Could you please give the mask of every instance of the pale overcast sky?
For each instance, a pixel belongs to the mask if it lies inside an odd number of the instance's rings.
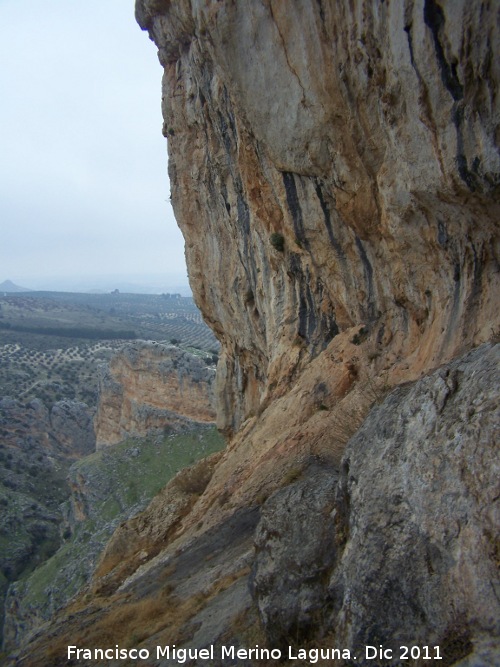
[[[75,278],[82,287],[95,287],[100,275],[129,276],[131,281],[146,283],[153,274],[166,282],[185,276],[184,244],[170,208],[166,143],[161,133],[161,70],[154,45],[134,21],[134,0],[0,0],[0,283],[7,279],[27,287],[56,289],[54,280]]]

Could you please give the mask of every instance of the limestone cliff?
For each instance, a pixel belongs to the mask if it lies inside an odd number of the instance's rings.
[[[174,211],[186,239],[186,255],[195,299],[223,345],[218,375],[218,416],[220,427],[235,432],[246,418],[288,388],[310,359],[316,357],[341,333],[362,325],[376,359],[373,372],[387,371],[389,383],[412,379],[454,356],[459,349],[484,342],[497,330],[499,277],[498,269],[499,97],[499,35],[497,2],[439,2],[435,0],[396,2],[280,1],[222,2],[139,0],[136,17],[157,44],[163,71],[163,106]]]
[[[153,431],[184,426],[193,420],[199,422],[213,422],[215,418],[212,389],[215,372],[202,359],[175,347],[155,343],[139,342],[124,348],[112,358],[108,366],[102,367],[99,382],[98,408],[95,420],[97,448],[121,442],[129,436],[143,436]]]
[[[287,644],[345,646],[363,665],[362,645],[435,644],[443,648],[443,665],[474,667],[498,664],[500,653],[498,591],[498,388],[499,276],[500,112],[499,85],[500,2],[430,0],[381,1],[269,0],[136,0],[136,18],[158,46],[163,76],[163,105],[174,210],[185,237],[188,267],[195,299],[222,344],[215,389],[218,425],[231,439],[199,493],[186,494],[174,482],[141,517],[118,530],[94,578],[94,598],[80,599],[55,621],[49,633],[20,654],[17,665],[31,665],[49,650],[54,665],[60,664],[69,637],[78,635],[86,645],[125,643],[133,630],[141,647],[172,643],[199,648],[216,642],[281,647]]]
[[[416,380],[459,354],[499,335],[499,277],[500,113],[498,52],[500,44],[499,3],[424,0],[388,3],[256,0],[252,2],[137,1],[137,19],[157,44],[163,75],[163,105],[174,210],[186,240],[186,255],[195,299],[222,343],[216,386],[218,426],[234,437],[191,521],[217,522],[213,504],[222,492],[230,498],[226,512],[266,496],[310,454],[340,464],[344,448],[371,408],[395,385]]]

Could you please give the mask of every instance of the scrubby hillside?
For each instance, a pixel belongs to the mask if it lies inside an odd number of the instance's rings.
[[[181,470],[221,449],[225,442],[212,426],[192,425],[191,430],[155,438],[131,439],[83,458],[69,468],[68,479],[71,494],[62,507],[64,520],[62,545],[55,554],[31,573],[10,586],[6,603],[6,620],[4,641],[7,651],[24,642],[35,632],[43,632],[48,620],[82,588],[86,592],[89,579],[99,561],[104,548],[114,531],[121,523],[138,514],[161,489]],[[142,560],[153,555],[144,543],[141,548]],[[117,559],[123,564],[123,553]]]
[[[61,543],[60,526],[63,520],[60,504],[70,495],[66,477],[69,467],[74,460],[95,450],[95,438],[91,412],[86,404],[69,400],[56,402],[49,411],[39,399],[25,404],[13,398],[0,398],[0,636],[2,636],[4,609],[4,598],[9,584],[30,572],[55,552]]]
[[[213,428],[214,417],[212,387],[215,372],[209,357],[202,353],[197,356],[173,346],[144,341],[126,344],[121,340],[120,349],[107,364],[100,365],[97,415],[85,404],[70,400],[56,402],[49,410],[40,399],[26,403],[10,398],[0,399],[0,506],[0,633],[7,649],[23,641],[30,635],[87,583],[103,548],[118,523],[137,514],[162,487],[182,468],[223,446],[224,440]],[[6,628],[2,634],[5,595]],[[95,453],[97,435],[97,447],[106,447],[108,451]],[[33,373],[42,373],[34,360]]]

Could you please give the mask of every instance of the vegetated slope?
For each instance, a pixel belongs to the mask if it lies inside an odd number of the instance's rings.
[[[82,543],[70,548],[67,543],[69,529],[61,505],[75,489],[75,484],[67,482],[68,468],[75,459],[95,450],[97,430],[100,444],[108,443],[105,424],[112,421],[112,398],[109,390],[123,380],[117,401],[124,400],[121,419],[116,421],[113,445],[131,436],[184,431],[214,420],[211,395],[214,355],[196,349],[194,354],[171,345],[135,341],[133,346],[122,339],[100,341],[92,345],[75,345],[51,349],[49,345],[62,340],[53,336],[47,323],[53,324],[63,316],[63,327],[86,315],[76,301],[65,295],[70,304],[61,308],[57,301],[19,299],[9,302],[8,315],[10,321],[16,314],[25,329],[43,329],[44,351],[23,348],[19,343],[4,345],[2,351],[4,390],[19,398],[0,398],[0,502],[2,509],[0,520],[0,637],[3,629],[4,597],[10,584],[26,577],[64,544],[51,563],[38,569],[34,577],[38,584],[38,594],[33,598],[30,585],[11,586],[9,603],[16,611],[8,617],[23,627],[22,637],[72,596],[88,578],[98,554],[116,522],[92,537],[90,530],[82,533],[89,553],[83,559]],[[128,360],[126,371],[107,384],[107,401],[96,391],[99,379],[103,390],[107,358]],[[54,584],[43,574],[54,570],[55,564],[65,564],[64,574],[71,573],[60,586],[60,576]],[[93,422],[95,410],[84,403],[73,400],[75,394],[89,399],[90,405],[100,402],[95,429]],[[137,316],[144,314],[149,297],[133,301]],[[139,475],[135,483],[140,497],[148,487]],[[132,510],[126,502],[122,508],[122,518],[127,518],[145,504]],[[155,391],[151,378],[160,378],[164,391]],[[190,302],[193,317],[201,318]],[[175,297],[173,310],[182,309]],[[24,387],[24,378],[29,378],[29,388]],[[44,581],[43,595],[40,591],[40,581]],[[164,481],[167,473],[168,466],[162,472]]]
[[[20,333],[46,335],[80,339],[140,338],[145,339],[158,338],[166,341],[175,336],[181,343],[199,346],[202,350],[218,344],[210,330],[204,324],[200,313],[191,298],[173,294],[153,295],[112,293],[108,294],[97,294],[54,292],[38,292],[0,298],[0,326],[5,336],[9,329]]]
[[[499,333],[498,237],[500,156],[498,151],[499,3],[390,2],[279,2],[260,0],[250,3],[139,0],[135,5],[139,23],[156,42],[164,72],[162,95],[174,211],[186,238],[186,254],[194,297],[222,344],[216,387],[219,426],[232,437],[206,488],[187,514],[178,511],[161,553],[123,570],[110,563],[113,587],[100,587],[97,571],[93,598],[79,601],[43,637],[23,650],[20,665],[36,664],[49,651],[54,665],[64,664],[65,648],[77,632],[87,646],[128,642],[134,626],[133,644],[151,647],[161,642],[198,647],[221,642],[284,648],[285,644],[343,646],[365,665],[364,645],[439,645],[446,665],[490,665],[499,662],[498,551],[498,475],[494,456],[498,431],[498,346],[489,344]],[[140,550],[141,531],[132,525],[122,531],[135,536],[134,549]],[[385,663],[396,666],[400,656],[395,652]]]
[[[143,341],[136,341],[123,346],[100,371],[97,413],[94,420],[87,406],[73,401],[58,402],[49,410],[38,399],[26,405],[9,397],[0,401],[4,441],[0,445],[0,479],[5,493],[1,498],[5,516],[0,543],[0,567],[6,578],[2,590],[2,604],[7,582],[11,582],[6,602],[5,647],[10,648],[37,630],[87,582],[105,543],[119,522],[137,514],[173,475],[188,464],[221,448],[224,440],[213,428],[214,415],[211,387],[215,371],[206,355],[196,356],[175,346]],[[96,445],[106,448],[106,453],[89,456],[69,467],[75,459],[94,451]],[[153,440],[144,440],[139,436],[150,436]]]
[[[498,429],[498,385],[500,346],[485,345],[412,384],[401,387],[376,406],[346,448],[340,468],[331,460],[314,456],[305,457],[276,483],[277,490],[260,507],[255,503],[235,509],[230,494],[207,497],[222,460],[201,461],[199,465],[178,475],[143,513],[119,527],[105,551],[87,594],[78,598],[17,655],[16,666],[32,667],[47,659],[55,667],[66,665],[67,647],[73,641],[84,647],[141,647],[156,656],[156,646],[177,645],[194,648],[216,644],[216,661],[195,663],[225,665],[220,646],[270,646],[285,656],[318,647],[346,647],[358,664],[367,665],[365,646],[383,646],[395,659],[384,659],[384,665],[399,665],[400,645],[435,648],[444,665],[492,665],[497,663],[498,602],[494,590],[499,467],[495,442]],[[83,659],[82,664],[94,665],[96,661]],[[167,659],[152,664],[171,665]],[[320,664],[345,664],[340,660]]]
[[[224,440],[211,425],[204,427],[198,424],[183,432],[147,439],[135,438],[94,453],[76,462],[69,470],[68,483],[71,489],[71,498],[64,504],[65,526],[63,544],[55,554],[42,565],[10,587],[6,605],[7,612],[4,642],[8,649],[27,639],[33,631],[40,632],[40,626],[49,621],[53,613],[66,603],[86,584],[97,563],[104,546],[120,523],[139,513],[173,476],[199,459],[215,453],[224,446]]]
[[[3,626],[4,598],[9,584],[30,572],[54,553],[61,543],[61,525],[64,519],[60,504],[68,498],[70,491],[66,478],[70,465],[78,458],[95,450],[95,438],[91,412],[85,404],[70,400],[57,402],[49,409],[39,400],[34,400],[26,404],[10,398],[0,398],[0,636]]]

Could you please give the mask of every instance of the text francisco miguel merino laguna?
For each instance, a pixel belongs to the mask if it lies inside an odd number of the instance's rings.
[[[97,648],[92,649],[73,646],[68,646],[67,659],[86,660],[146,660],[150,658],[171,660],[181,664],[194,660],[252,660],[306,660],[312,664],[322,660],[336,660],[341,659],[354,660],[362,658],[366,661],[375,660],[391,660],[395,658],[402,660],[416,659],[433,660],[438,661],[442,659],[439,646],[401,646],[396,650],[382,646],[364,646],[363,655],[353,655],[349,649],[329,648],[304,648],[288,647],[288,653],[279,649],[260,648],[257,644],[254,648],[244,648],[224,645],[217,647],[211,646],[204,648],[178,648],[174,645],[170,646],[157,646],[155,651],[144,648],[121,648],[115,644],[115,648]]]

